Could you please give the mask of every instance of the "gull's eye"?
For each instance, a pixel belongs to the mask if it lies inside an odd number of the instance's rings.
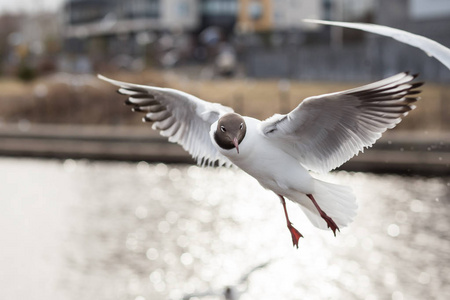
[[[243,127],[243,123],[240,124],[240,128],[242,131]]]
[[[224,126],[220,126],[220,128],[222,132],[226,132],[226,130]]]

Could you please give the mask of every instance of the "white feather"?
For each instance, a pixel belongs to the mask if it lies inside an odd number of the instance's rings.
[[[353,220],[356,215],[357,207],[356,198],[351,188],[350,187],[324,182],[316,179],[314,182],[315,188],[314,197],[321,209],[327,213],[327,215],[333,219],[340,229],[349,225]],[[321,229],[328,230],[327,225],[323,218],[320,215],[315,207],[311,205],[309,200],[304,197],[301,202],[296,199],[292,199],[296,202],[303,204],[303,210],[305,214],[311,222],[312,224]],[[305,200],[308,206],[304,206]]]

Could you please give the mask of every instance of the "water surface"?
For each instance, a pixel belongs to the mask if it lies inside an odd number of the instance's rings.
[[[258,183],[241,171],[230,169],[199,168],[195,166],[138,163],[40,160],[1,158],[0,163],[0,240],[2,247],[0,254],[0,293],[3,299],[71,300],[80,299],[110,300],[117,299],[145,300],[154,299],[180,299],[199,292],[212,295],[195,299],[222,299],[212,294],[221,293],[227,285],[242,299],[366,299],[450,299],[450,178],[432,178],[338,172],[327,175],[327,180],[352,186],[357,196],[360,209],[355,222],[335,237],[331,233],[314,228],[294,204],[288,203],[291,219],[305,238],[300,240],[299,249],[293,249],[290,234],[286,228],[282,208],[276,196],[260,187]],[[244,280],[239,284],[240,278],[256,267],[261,265]]]

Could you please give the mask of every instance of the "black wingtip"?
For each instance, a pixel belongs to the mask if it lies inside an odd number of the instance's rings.
[[[418,101],[419,99],[420,101],[420,97],[405,97],[403,101],[408,104],[411,104]]]
[[[410,85],[412,86],[411,89],[414,89],[420,87],[424,85],[424,82],[415,82]]]
[[[145,113],[149,112],[137,106],[133,107],[132,110],[134,112],[139,112]]]
[[[412,76],[412,80],[417,78],[418,77],[420,73],[413,73],[412,75],[412,72],[408,70],[409,71],[406,71],[402,72],[406,75]]]
[[[419,94],[423,91],[419,90],[408,90],[406,94],[407,95],[414,95]]]
[[[153,120],[147,116],[144,116],[142,119],[143,122],[154,122],[154,120]]]

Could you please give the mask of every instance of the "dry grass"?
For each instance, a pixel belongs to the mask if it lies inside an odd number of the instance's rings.
[[[140,124],[140,116],[132,113],[121,104],[125,98],[114,92],[114,88],[92,76],[83,79],[84,84],[74,84],[75,77],[68,77],[62,81],[60,73],[28,84],[12,80],[0,80],[0,86],[2,93],[0,100],[0,118],[8,122],[15,122],[22,119],[26,119],[32,122],[46,123],[93,124]],[[232,107],[239,113],[262,119],[269,117],[275,112],[284,113],[298,105],[302,99],[315,95],[343,90],[357,86],[363,83],[356,83],[292,82],[288,83],[289,89],[286,93],[280,92],[280,80],[258,80],[242,78],[232,79],[199,80],[172,71],[168,72],[147,71],[140,74],[122,73],[105,75],[117,79],[126,81],[180,89],[212,102],[218,102]],[[398,127],[404,130],[411,130],[446,131],[450,130],[450,87],[442,85],[427,83],[423,88],[422,99],[418,104],[418,109],[414,110]],[[45,91],[44,96],[39,94],[43,87]]]
[[[311,96],[340,91],[358,86],[366,83],[341,83],[319,82],[302,82],[290,81],[289,86],[289,91],[285,94],[280,93],[280,80],[266,80],[240,79],[197,81],[182,79],[176,75],[168,76],[171,87],[177,88],[193,94],[201,98],[231,106],[239,113],[262,119],[269,117],[275,112],[285,113],[293,109],[304,99]],[[450,87],[441,84],[427,83],[422,87],[421,100],[416,104],[417,108],[411,112],[398,127],[400,130],[450,131]]]

